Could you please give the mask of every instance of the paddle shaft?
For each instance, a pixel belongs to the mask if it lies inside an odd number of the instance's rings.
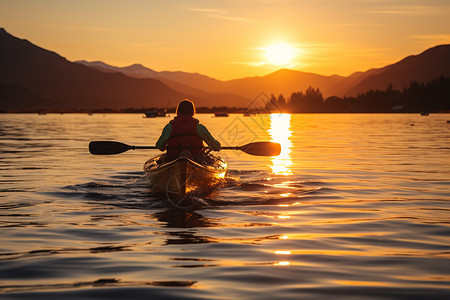
[[[131,146],[131,150],[142,149],[159,149],[155,146]]]
[[[100,155],[108,155],[117,154],[125,152],[129,150],[144,149],[159,149],[154,146],[140,146],[128,145],[120,142],[110,141],[94,141],[89,143],[89,150],[91,154]],[[254,142],[242,146],[238,146],[232,147],[229,146],[221,147],[221,150],[239,150],[251,155],[262,156],[277,156],[281,153],[281,148],[280,144],[276,143],[268,142]]]

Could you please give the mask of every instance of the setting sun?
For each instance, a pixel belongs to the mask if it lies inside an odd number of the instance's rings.
[[[265,49],[265,55],[268,62],[269,63],[273,65],[280,66],[290,65],[295,57],[296,51],[295,47],[289,44],[272,44],[274,45],[267,46]]]

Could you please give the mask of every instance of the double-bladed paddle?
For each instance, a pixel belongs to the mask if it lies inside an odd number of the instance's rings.
[[[108,155],[117,154],[125,152],[129,150],[142,149],[158,149],[154,146],[133,146],[125,144],[120,142],[110,141],[92,141],[89,145],[89,150],[91,154],[100,155]],[[281,147],[279,143],[267,142],[254,142],[242,146],[230,147],[221,147],[221,150],[239,150],[251,155],[260,156],[278,156],[281,151]]]

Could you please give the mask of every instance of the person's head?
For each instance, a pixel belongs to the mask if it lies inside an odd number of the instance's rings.
[[[187,99],[183,99],[178,105],[176,111],[177,116],[185,115],[189,115],[193,116],[195,113],[195,106],[193,102]]]

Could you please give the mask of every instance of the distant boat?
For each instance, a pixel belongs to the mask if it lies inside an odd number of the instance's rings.
[[[427,112],[421,112],[420,115],[423,116],[429,116],[429,113]]]
[[[229,116],[227,112],[225,111],[218,111],[220,112],[215,112],[215,117],[227,117]]]
[[[148,118],[153,118],[157,117],[157,112],[155,111],[148,111],[150,112],[145,112],[145,117]]]
[[[42,115],[46,115],[48,113],[44,112],[40,112],[37,114]]]
[[[166,112],[149,111],[147,112],[145,112],[145,117],[148,118],[162,117],[166,117]]]

